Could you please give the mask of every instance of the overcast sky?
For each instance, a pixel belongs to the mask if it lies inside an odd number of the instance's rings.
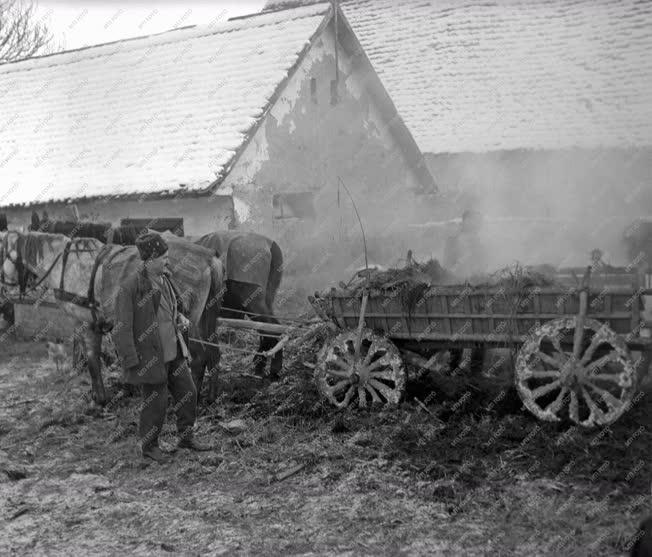
[[[35,0],[37,17],[46,23],[55,37],[55,44],[66,50],[128,38],[157,33],[183,26],[224,22],[231,17],[253,13],[261,10],[266,0],[214,1],[167,1],[155,0],[115,1]]]

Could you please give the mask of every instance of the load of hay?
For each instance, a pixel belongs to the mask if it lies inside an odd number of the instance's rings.
[[[555,268],[549,265],[523,266],[517,263],[490,274],[478,275],[466,278],[459,277],[443,267],[435,258],[422,263],[415,261],[409,251],[406,265],[401,268],[392,268],[385,270],[372,269],[360,271],[346,284],[340,282],[340,286],[346,293],[357,297],[366,289],[384,294],[395,293],[402,302],[402,306],[407,313],[411,313],[416,303],[427,290],[435,286],[448,286],[452,288],[476,289],[487,288],[502,288],[505,297],[513,298],[515,308],[522,297],[527,295],[529,290],[535,287],[560,286],[555,279]]]

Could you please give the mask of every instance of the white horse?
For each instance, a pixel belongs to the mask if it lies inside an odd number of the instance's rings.
[[[19,285],[23,292],[42,287],[52,290],[62,310],[74,318],[76,324],[74,336],[85,352],[91,377],[93,401],[104,405],[108,400],[101,373],[101,349],[102,335],[110,330],[115,317],[114,303],[125,278],[140,269],[142,264],[136,246],[105,245],[98,240],[87,238],[70,238],[64,235],[34,232],[12,232],[4,233],[2,256],[2,279],[6,284]],[[173,278],[190,313],[191,330],[206,339],[215,331],[222,293],[223,269],[221,262],[209,250],[171,234],[163,234],[169,246],[170,266]],[[193,368],[193,374],[200,384],[203,377],[198,378]],[[55,323],[47,325],[56,327]]]

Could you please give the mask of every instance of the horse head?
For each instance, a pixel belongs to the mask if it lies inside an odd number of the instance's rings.
[[[12,230],[10,231],[0,232],[0,281],[7,286],[16,286],[20,285],[23,278],[22,275],[23,266],[18,247],[20,232]]]

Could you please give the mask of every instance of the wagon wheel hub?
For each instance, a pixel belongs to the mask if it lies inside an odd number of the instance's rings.
[[[515,379],[518,392],[526,407],[538,418],[549,421],[558,421],[566,417],[583,427],[611,424],[627,410],[633,397],[637,381],[636,367],[623,339],[605,325],[594,319],[585,319],[582,333],[576,333],[577,320],[574,316],[550,321],[537,329],[529,340],[524,343],[517,357]],[[577,339],[575,348],[570,342],[573,338]]]
[[[405,391],[406,376],[400,355],[396,347],[386,338],[367,329],[363,329],[360,345],[356,343],[357,331],[347,331],[340,334],[323,348],[320,352],[315,370],[315,376],[318,388],[323,396],[333,405],[342,408],[355,404],[362,408],[376,405],[397,404]]]

